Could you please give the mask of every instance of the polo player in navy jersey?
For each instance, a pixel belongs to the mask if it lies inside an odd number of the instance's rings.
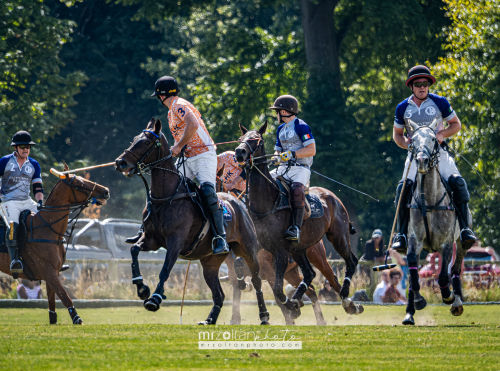
[[[411,89],[413,94],[398,105],[396,110],[393,134],[394,141],[400,147],[406,150],[411,142],[412,132],[409,125],[409,119],[420,126],[429,126],[436,118],[438,122],[435,131],[436,137],[440,144],[439,151],[439,171],[444,180],[447,181],[453,193],[453,203],[455,204],[460,228],[460,238],[464,249],[469,249],[477,240],[470,227],[471,223],[469,216],[468,204],[470,197],[465,180],[460,174],[452,157],[445,148],[445,139],[453,136],[461,130],[461,122],[451,107],[447,99],[438,95],[429,93],[429,87],[437,81],[426,66],[418,65],[409,70],[406,85]],[[397,229],[398,233],[394,238],[392,248],[397,251],[406,254],[407,248],[407,231],[409,219],[409,210],[406,206],[406,202],[411,194],[417,171],[416,161],[414,159],[409,171],[404,193],[401,195],[405,173],[397,188],[396,206],[401,196],[405,200],[401,204],[397,218]],[[405,169],[409,166],[410,152],[405,163]],[[405,127],[409,136],[403,135]],[[448,124],[445,129],[444,121]]]
[[[13,137],[11,145],[15,148],[15,152],[0,159],[1,201],[0,207],[1,215],[8,227],[5,243],[11,260],[10,272],[19,274],[23,272],[23,267],[19,257],[19,252],[17,238],[19,226],[19,219],[20,213],[24,210],[30,210],[36,213],[43,205],[43,191],[41,173],[41,167],[37,161],[29,157],[31,146],[36,145],[27,131],[19,131]],[[32,184],[34,196],[38,203],[32,200],[30,196],[30,184]]]

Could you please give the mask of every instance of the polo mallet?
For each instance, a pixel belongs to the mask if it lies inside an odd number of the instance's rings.
[[[190,265],[191,261],[190,262],[189,260],[188,265],[185,278],[185,282],[183,292],[182,300],[181,304],[180,319],[180,325],[182,325],[182,318],[183,306],[185,293],[187,281],[189,270]]]
[[[81,171],[89,170],[99,168],[116,165],[115,164],[115,162],[111,162],[109,163],[103,164],[86,167],[82,168],[65,171],[61,172],[53,168],[50,169],[50,172],[58,177],[62,179],[65,178],[65,175]]]
[[[409,164],[407,168],[403,185],[397,207],[392,229],[390,236],[390,240],[388,248],[386,254],[384,265],[374,266],[372,271],[381,271],[393,268],[397,266],[397,264],[387,264],[387,260],[389,255],[389,252],[392,247],[393,241],[393,236],[401,203],[402,197],[411,165],[413,161],[413,153],[411,153]]]

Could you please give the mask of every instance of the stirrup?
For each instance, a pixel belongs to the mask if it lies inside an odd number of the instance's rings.
[[[391,247],[394,250],[398,252],[406,255],[407,249],[407,238],[405,234],[399,233],[393,238],[393,243]]]
[[[17,260],[13,260],[10,265],[10,269],[11,273],[19,273],[17,274],[23,273],[23,266],[21,261],[16,259]],[[19,265],[20,267],[15,268],[16,265]]]
[[[226,254],[230,252],[229,247],[224,237],[220,236],[216,236],[212,239],[212,243],[213,255],[217,255]],[[222,249],[221,249],[219,244],[216,241],[216,247],[214,247],[214,241],[218,240],[219,239],[223,241],[223,245]]]
[[[141,237],[143,232],[142,233],[142,229],[141,231],[139,231],[137,235],[132,237],[127,238],[125,241],[125,243],[132,244],[134,244],[138,242]]]
[[[285,230],[284,237],[288,240],[295,241],[299,241],[300,235],[300,230],[297,225],[296,227],[295,225],[288,228],[286,232]]]

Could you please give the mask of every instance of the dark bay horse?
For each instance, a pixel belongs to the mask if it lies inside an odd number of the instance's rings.
[[[228,255],[212,255],[212,230],[205,235],[194,249],[191,248],[205,222],[201,209],[193,200],[192,189],[187,189],[185,180],[175,167],[168,142],[161,131],[162,126],[160,120],[152,118],[145,131],[134,138],[132,145],[116,160],[116,169],[129,177],[140,171],[151,169],[151,205],[144,210],[143,216],[144,232],[138,242],[131,247],[133,283],[137,285],[139,298],[145,299],[145,309],[152,311],[158,310],[164,295],[164,284],[168,279],[170,272],[179,256],[188,260],[200,260],[205,280],[212,293],[214,305],[206,321],[199,322],[199,324],[216,324],[224,299],[224,295],[218,278],[220,266]],[[232,215],[232,220],[228,221],[226,229],[228,245],[235,255],[243,258],[252,271],[252,284],[255,286],[261,324],[268,324],[269,317],[261,288],[262,284],[259,275],[259,264],[256,256],[258,243],[254,226],[243,205],[233,196],[226,194],[218,194]],[[159,282],[153,295],[149,298],[150,290],[144,283],[139,268],[138,258],[139,251],[155,251],[164,246],[167,250],[165,261],[159,277]]]
[[[241,266],[233,256],[229,254],[226,263],[228,267],[230,280],[233,287],[232,317],[231,324],[241,324],[240,305],[241,298],[240,283],[242,278],[250,274],[248,268]],[[327,260],[326,253],[322,240],[307,249],[307,256],[309,260],[328,280],[335,291],[339,294],[341,287],[336,276]],[[272,288],[274,287],[276,274],[273,265],[273,259],[272,254],[265,250],[260,248],[257,255],[259,261],[261,278],[267,281]],[[284,277],[285,280],[295,287],[301,284],[302,279],[296,262],[289,262]],[[314,287],[310,285],[305,293],[312,300],[317,325],[326,325]],[[224,171],[224,166],[217,172],[216,188],[222,192],[229,192],[221,178]],[[291,325],[295,322],[287,315],[285,318],[287,325]]]
[[[62,238],[65,234],[67,229],[70,210],[76,208],[82,210],[92,202],[102,206],[109,197],[109,190],[98,184],[74,175],[66,175],[65,179],[59,180],[53,188],[42,209],[34,215],[28,216],[27,222],[28,230],[26,243],[20,254],[25,266],[25,272],[28,268],[31,273],[29,277],[24,273],[18,275],[22,278],[28,279],[45,280],[47,292],[50,324],[57,324],[57,319],[55,298],[56,294],[62,302],[64,306],[68,308],[73,324],[83,324],[82,320],[77,313],[70,298],[59,280],[59,272],[65,260],[65,249]],[[8,253],[0,253],[0,271],[10,275],[10,259]],[[33,234],[29,232],[32,222]],[[34,239],[38,242],[29,242]],[[65,170],[69,170],[66,165]]]
[[[461,284],[460,277],[462,262],[467,251],[463,247],[460,240],[460,227],[449,195],[439,172],[439,145],[434,130],[437,124],[437,119],[428,126],[420,126],[408,120],[413,133],[411,147],[415,157],[418,171],[415,191],[410,203],[410,217],[408,233],[408,245],[407,256],[410,273],[410,287],[408,304],[406,310],[407,314],[402,324],[415,325],[413,317],[416,311],[425,308],[426,304],[425,298],[419,293],[420,287],[418,269],[418,258],[423,248],[430,252],[439,252],[442,258],[442,266],[438,278],[442,299],[445,304],[451,304],[451,313],[456,317],[463,313]],[[451,275],[453,292],[449,289]],[[456,251],[454,247],[454,241],[456,245]]]
[[[358,260],[351,250],[349,238],[350,227],[348,213],[339,199],[331,192],[323,188],[317,187],[310,188],[310,193],[317,195],[322,202],[324,209],[324,214],[321,218],[305,220],[302,228],[300,243],[293,242],[285,239],[282,234],[290,226],[291,214],[289,209],[275,211],[276,205],[280,192],[276,183],[270,175],[267,165],[263,136],[267,128],[267,122],[258,130],[249,130],[240,125],[243,136],[240,138],[242,143],[235,150],[236,159],[241,166],[246,166],[249,189],[249,211],[256,228],[260,246],[271,254],[276,272],[273,290],[277,302],[286,317],[297,318],[300,314],[299,301],[311,284],[315,274],[307,255],[307,249],[319,242],[325,234],[336,250],[346,262],[346,270],[344,282],[339,293],[344,308],[348,314],[360,314],[363,310],[362,306],[354,304],[349,297],[349,291],[351,279],[355,272]],[[283,279],[288,266],[289,254],[301,268],[304,277],[290,301],[283,292]]]

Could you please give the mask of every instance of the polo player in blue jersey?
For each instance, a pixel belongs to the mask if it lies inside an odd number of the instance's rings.
[[[437,81],[427,66],[419,65],[409,69],[406,85],[411,89],[413,94],[398,105],[396,110],[393,134],[394,141],[400,147],[406,150],[411,142],[412,132],[409,125],[409,119],[420,126],[429,126],[436,118],[438,122],[435,130],[437,139],[440,143],[439,154],[439,171],[442,177],[448,184],[452,191],[452,197],[457,213],[460,229],[460,238],[464,249],[470,248],[477,240],[470,227],[471,223],[469,216],[468,204],[470,197],[465,180],[459,172],[453,158],[446,149],[445,139],[453,136],[461,130],[461,122],[445,97],[430,93],[428,88]],[[406,204],[411,194],[417,171],[416,160],[412,161],[403,195],[401,192],[405,174],[397,186],[396,206],[400,197],[403,197],[397,218],[397,234],[394,238],[392,248],[406,255],[407,247],[407,231],[409,219],[409,209]],[[410,152],[405,163],[405,169],[409,166]],[[409,136],[403,135],[405,127]],[[444,128],[444,122],[448,124]]]
[[[277,98],[273,105],[270,109],[275,110],[279,121],[282,124],[278,127],[277,134],[277,139],[275,147],[275,156],[273,160],[275,164],[279,164],[279,167],[271,172],[272,177],[282,176],[287,180],[292,182],[291,189],[291,203],[293,219],[292,224],[283,235],[287,240],[300,241],[300,231],[303,222],[305,203],[305,187],[309,181],[311,173],[310,168],[313,162],[313,157],[316,153],[315,139],[312,134],[311,128],[302,120],[296,117],[298,113],[298,102],[296,98],[290,95],[285,95]]]
[[[17,237],[19,226],[19,219],[20,213],[24,210],[30,210],[36,213],[43,205],[43,192],[41,172],[41,167],[37,161],[29,157],[31,146],[36,145],[27,131],[19,131],[13,137],[11,145],[15,148],[15,152],[0,159],[1,201],[0,207],[1,215],[8,227],[5,241],[11,261],[10,269],[11,273],[23,273],[23,267],[19,258],[19,253]],[[34,195],[37,203],[30,198],[30,184],[32,184]]]

